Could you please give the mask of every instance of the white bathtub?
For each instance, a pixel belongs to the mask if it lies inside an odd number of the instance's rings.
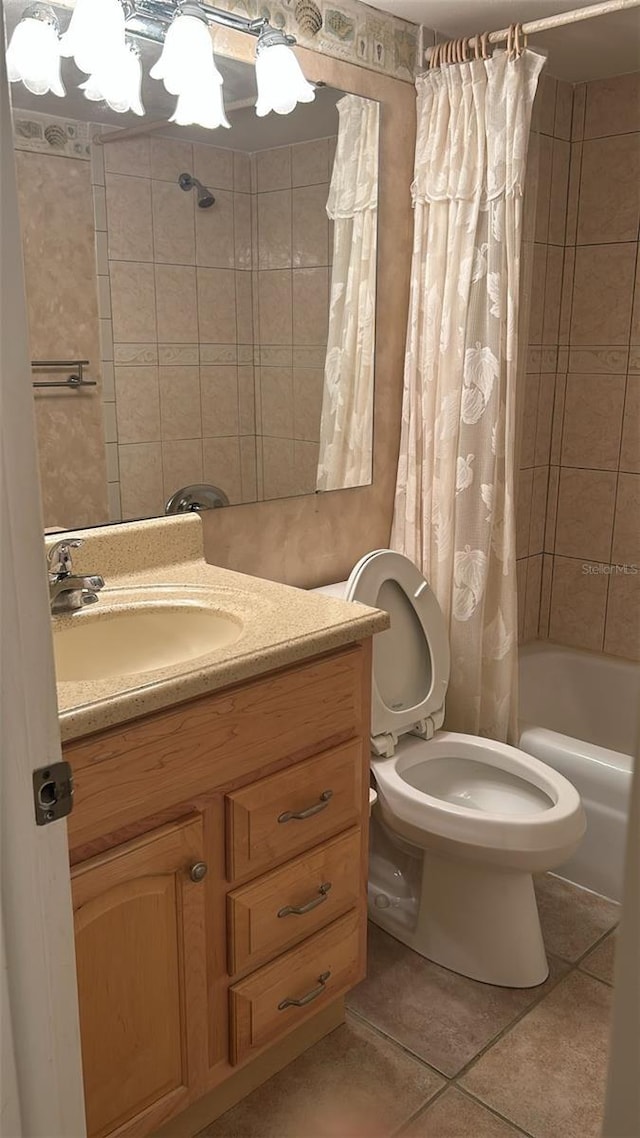
[[[625,837],[633,759],[637,752],[638,719],[640,704],[640,665],[617,658],[569,648],[546,642],[537,642],[520,649],[520,746],[566,776],[580,792],[587,816],[587,832],[577,853],[556,871],[559,875],[613,899],[621,900]]]

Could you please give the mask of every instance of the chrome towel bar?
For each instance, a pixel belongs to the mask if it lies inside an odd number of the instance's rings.
[[[74,389],[97,386],[96,381],[84,379],[84,368],[89,365],[89,360],[31,360],[31,367],[35,370],[51,370],[71,368],[73,372],[64,379],[58,380],[33,380],[33,388],[69,388]]]

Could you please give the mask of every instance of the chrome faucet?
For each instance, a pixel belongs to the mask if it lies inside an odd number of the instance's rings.
[[[104,579],[97,575],[78,576],[74,574],[73,569],[71,550],[79,547],[84,543],[79,539],[63,539],[54,545],[48,553],[47,560],[51,614],[76,611],[89,604],[95,603],[98,599],[97,593],[104,587]]]

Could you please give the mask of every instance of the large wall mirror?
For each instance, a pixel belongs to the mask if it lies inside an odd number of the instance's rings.
[[[157,515],[193,507],[253,502],[369,484],[372,466],[379,108],[375,101],[320,85],[313,103],[298,105],[290,115],[255,116],[255,69],[249,64],[218,56],[230,129],[180,128],[167,122],[176,102],[148,73],[161,48],[142,42],[144,118],[111,112],[105,104],[87,101],[78,85],[85,78],[70,59],[62,60],[66,97],[32,95],[20,82],[12,83],[15,146],[26,275],[33,390],[46,527],[76,528]],[[23,0],[5,4],[9,36],[23,12]]]

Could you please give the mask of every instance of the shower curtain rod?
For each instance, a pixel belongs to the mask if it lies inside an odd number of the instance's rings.
[[[619,11],[640,7],[640,0],[603,0],[603,2],[589,6],[526,22],[521,25],[522,32],[526,35],[568,25]],[[486,40],[490,44],[506,42],[509,36],[509,29],[505,28],[489,33]],[[471,48],[480,37],[480,32],[464,38],[465,43]],[[430,46],[424,54],[428,62],[435,48]]]

